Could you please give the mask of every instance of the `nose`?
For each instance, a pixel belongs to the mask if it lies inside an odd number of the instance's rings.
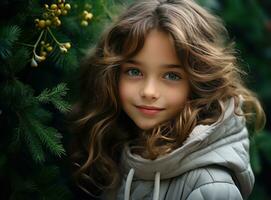
[[[156,99],[158,99],[160,95],[158,85],[155,80],[146,80],[145,82],[144,80],[140,93],[141,97],[147,99],[151,100]]]

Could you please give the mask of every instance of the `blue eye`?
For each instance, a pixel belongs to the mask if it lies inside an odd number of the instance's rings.
[[[143,74],[137,69],[129,69],[129,71],[128,69],[126,73],[130,76],[140,76]]]
[[[165,77],[166,79],[176,81],[181,79],[181,77],[176,74],[172,72],[170,72],[166,74]]]

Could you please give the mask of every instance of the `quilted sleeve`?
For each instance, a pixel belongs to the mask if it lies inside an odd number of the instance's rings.
[[[216,182],[212,183],[209,183],[201,186],[193,190],[188,197],[187,200],[243,200],[243,199],[236,185],[224,182]]]

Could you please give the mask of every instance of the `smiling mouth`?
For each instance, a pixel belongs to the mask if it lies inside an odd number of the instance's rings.
[[[162,111],[163,110],[165,109],[156,107],[148,106],[136,106],[141,113],[148,115],[155,115]]]

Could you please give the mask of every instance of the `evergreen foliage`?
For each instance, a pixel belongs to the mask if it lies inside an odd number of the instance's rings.
[[[5,0],[0,2],[1,11],[0,20],[0,112],[1,131],[0,140],[0,182],[2,186],[1,190],[0,199],[37,199],[64,200],[75,198],[70,190],[69,183],[71,176],[69,172],[69,158],[67,154],[68,143],[63,142],[69,138],[67,129],[63,128],[65,121],[65,116],[71,109],[71,105],[76,98],[77,90],[69,90],[77,87],[75,81],[78,74],[80,60],[95,43],[106,23],[110,22],[114,17],[113,11],[120,9],[121,2],[111,1],[90,1],[84,0],[80,1],[50,0],[39,1],[29,0]]]

